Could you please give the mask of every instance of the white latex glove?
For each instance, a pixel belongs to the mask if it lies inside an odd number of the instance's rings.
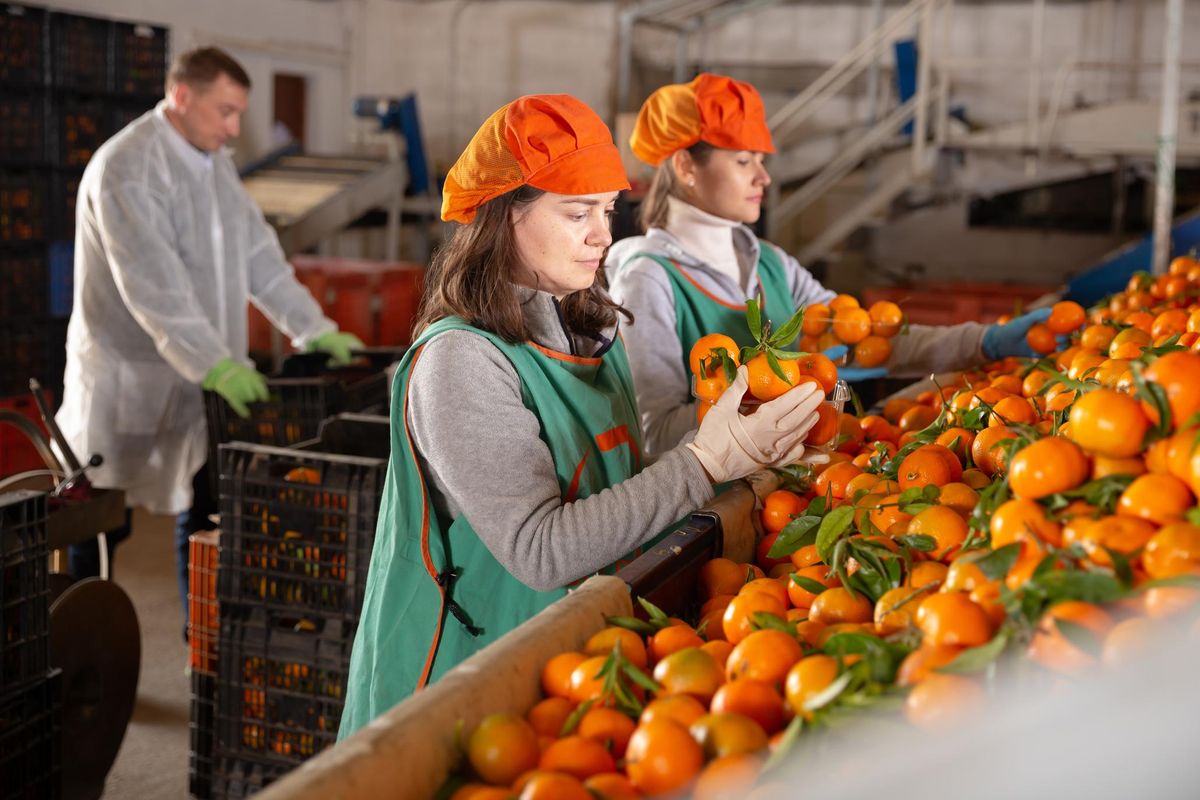
[[[754,414],[745,417],[737,411],[748,386],[747,369],[743,366],[738,369],[736,379],[705,416],[693,440],[685,446],[697,457],[715,484],[745,477],[765,467],[788,465],[801,461],[805,451],[803,440],[818,419],[816,409],[825,397],[816,384],[807,382],[760,406]]]

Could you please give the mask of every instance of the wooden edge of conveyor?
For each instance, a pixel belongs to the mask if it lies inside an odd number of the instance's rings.
[[[540,676],[544,663],[558,653],[581,650],[589,637],[605,626],[604,616],[632,614],[632,604],[627,584],[614,576],[595,576],[554,604],[451,670],[433,685],[413,695],[347,739],[322,752],[256,795],[259,800],[374,800],[385,797],[395,800],[432,798],[460,761],[457,729],[470,732],[486,714],[501,712],[524,713],[541,698]]]

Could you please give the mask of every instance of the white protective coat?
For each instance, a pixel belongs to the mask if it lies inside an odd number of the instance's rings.
[[[247,362],[247,301],[251,301],[300,348],[323,332],[336,329],[285,260],[275,233],[244,190],[232,160],[225,152],[206,154],[192,147],[167,121],[162,102],[99,148],[81,180],[77,203],[73,311],[68,330],[63,403],[56,419],[80,460],[99,452],[105,463],[88,474],[98,487],[125,489],[129,506],[140,505],[155,513],[178,513],[190,507],[192,478],[207,457],[206,423],[200,381],[219,360],[228,357]]]

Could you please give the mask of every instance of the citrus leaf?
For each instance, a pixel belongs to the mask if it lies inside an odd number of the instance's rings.
[[[968,674],[981,671],[998,658],[1008,645],[1008,637],[1006,633],[1002,632],[985,644],[964,650],[949,663],[939,667],[934,671],[961,674]]]
[[[649,616],[652,624],[665,623],[669,621],[669,616],[659,608],[644,598],[639,597],[638,602]]]
[[[798,336],[803,322],[805,311],[805,307],[801,306],[789,320],[774,333],[769,342],[772,346],[779,347],[787,347],[794,343]]]
[[[1144,591],[1151,588],[1180,586],[1194,588],[1200,588],[1200,576],[1190,575],[1181,575],[1167,578],[1161,578],[1148,581],[1142,584],[1138,587],[1138,591]]]
[[[1093,603],[1102,604],[1113,602],[1121,597],[1124,593],[1119,582],[1113,575],[1097,572],[1063,571],[1054,571],[1030,581],[1036,584],[1045,592],[1048,601],[1052,603],[1061,600],[1080,600]]]
[[[818,496],[812,500],[806,510],[808,515],[823,517],[827,509],[827,499],[823,496]]]
[[[817,529],[822,518],[818,516],[807,515],[793,518],[780,532],[768,553],[768,558],[784,558],[799,549],[815,542]]]
[[[854,508],[850,506],[843,506],[833,510],[823,519],[817,534],[816,541],[818,552],[826,563],[830,563],[833,547],[837,541],[850,527],[853,521]]]
[[[644,636],[652,635],[660,629],[648,622],[633,617],[621,616],[605,616],[606,625],[624,628]]]
[[[759,305],[756,299],[752,298],[747,301],[746,308],[746,316],[747,326],[754,340],[759,341],[762,336],[762,320]]]
[[[792,385],[792,379],[784,372],[774,351],[769,348],[766,352],[766,357],[768,365],[774,374],[782,380],[785,384]]]
[[[1054,625],[1063,636],[1077,648],[1094,657],[1098,657],[1101,652],[1101,642],[1094,632],[1082,625],[1064,619],[1054,619]]]
[[[858,392],[853,387],[847,384],[847,388],[849,389],[850,397],[856,416],[860,418],[865,416],[865,410]]]
[[[564,722],[561,730],[558,736],[563,737],[571,735],[577,727],[583,717],[591,708],[596,702],[598,698],[592,698],[583,702],[573,710]]]
[[[750,621],[752,629],[759,630],[775,630],[784,632],[794,637],[797,633],[795,623],[783,619],[773,614],[766,612],[758,611],[752,613]]]
[[[805,354],[794,351],[788,351],[772,347],[768,348],[767,352],[774,355],[777,359],[790,360],[797,360],[803,357]]]
[[[1200,506],[1189,509],[1184,516],[1190,524],[1200,526]]]
[[[814,711],[832,703],[844,691],[853,677],[850,672],[845,672],[831,683],[822,691],[809,697],[802,706],[803,711]]]
[[[971,558],[989,580],[998,580],[1004,578],[1015,563],[1019,556],[1021,547],[1020,543],[1012,543],[990,552],[986,552],[976,558],[973,553]]]
[[[1127,589],[1131,587],[1133,583],[1133,575],[1129,560],[1124,554],[1107,547],[1103,548],[1108,555],[1112,563],[1115,575],[1123,587]]]
[[[802,589],[815,595],[820,594],[829,588],[825,585],[811,578],[792,572],[789,576],[792,582]]]
[[[785,730],[776,748],[763,766],[763,772],[774,769],[786,762],[791,751],[798,739],[805,725],[805,719],[801,716],[795,716]]]
[[[648,691],[657,694],[663,691],[662,687],[633,663],[626,660],[622,666],[622,670],[626,676],[636,684]]]
[[[913,535],[904,535],[897,537],[897,541],[907,546],[911,549],[921,552],[930,552],[934,550],[936,546],[936,540],[931,536],[923,534],[915,534]]]
[[[912,487],[901,492],[898,502],[902,505],[920,502],[923,498],[923,487]]]

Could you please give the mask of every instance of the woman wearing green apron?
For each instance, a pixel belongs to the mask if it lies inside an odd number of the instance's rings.
[[[803,305],[828,302],[836,296],[781,248],[757,238],[749,226],[758,221],[765,191],[771,181],[763,161],[774,149],[761,98],[752,85],[705,72],[689,83],[661,86],[643,104],[630,143],[635,156],[658,170],[640,209],[645,235],[622,240],[611,248],[606,262],[613,296],[635,319],[622,328],[634,378],[648,454],[659,454],[675,446],[696,426],[696,407],[691,397],[687,363],[691,346],[702,334],[725,333],[746,344],[745,305],[753,297],[764,307],[764,316],[779,325]],[[1049,314],[1045,308],[1001,326],[970,323],[949,327],[910,326],[907,334],[892,339],[893,351],[884,369],[841,368],[840,376],[849,381],[889,375],[914,377],[964,368],[984,360],[1013,355],[1033,355],[1023,339],[1029,327]]]
[[[340,735],[344,737],[559,598],[575,582],[615,564],[713,497],[713,485],[803,458],[803,437],[815,422],[820,396],[809,386],[792,390],[746,418],[737,413],[746,385],[744,369],[691,441],[645,464],[630,370],[619,328],[630,320],[596,278],[611,238],[609,220],[618,192],[629,187],[611,133],[595,113],[571,96],[524,96],[494,113],[477,133],[446,179],[442,217],[463,223],[430,266],[416,340],[401,364],[393,388],[390,461],[359,628],[354,645]]]

